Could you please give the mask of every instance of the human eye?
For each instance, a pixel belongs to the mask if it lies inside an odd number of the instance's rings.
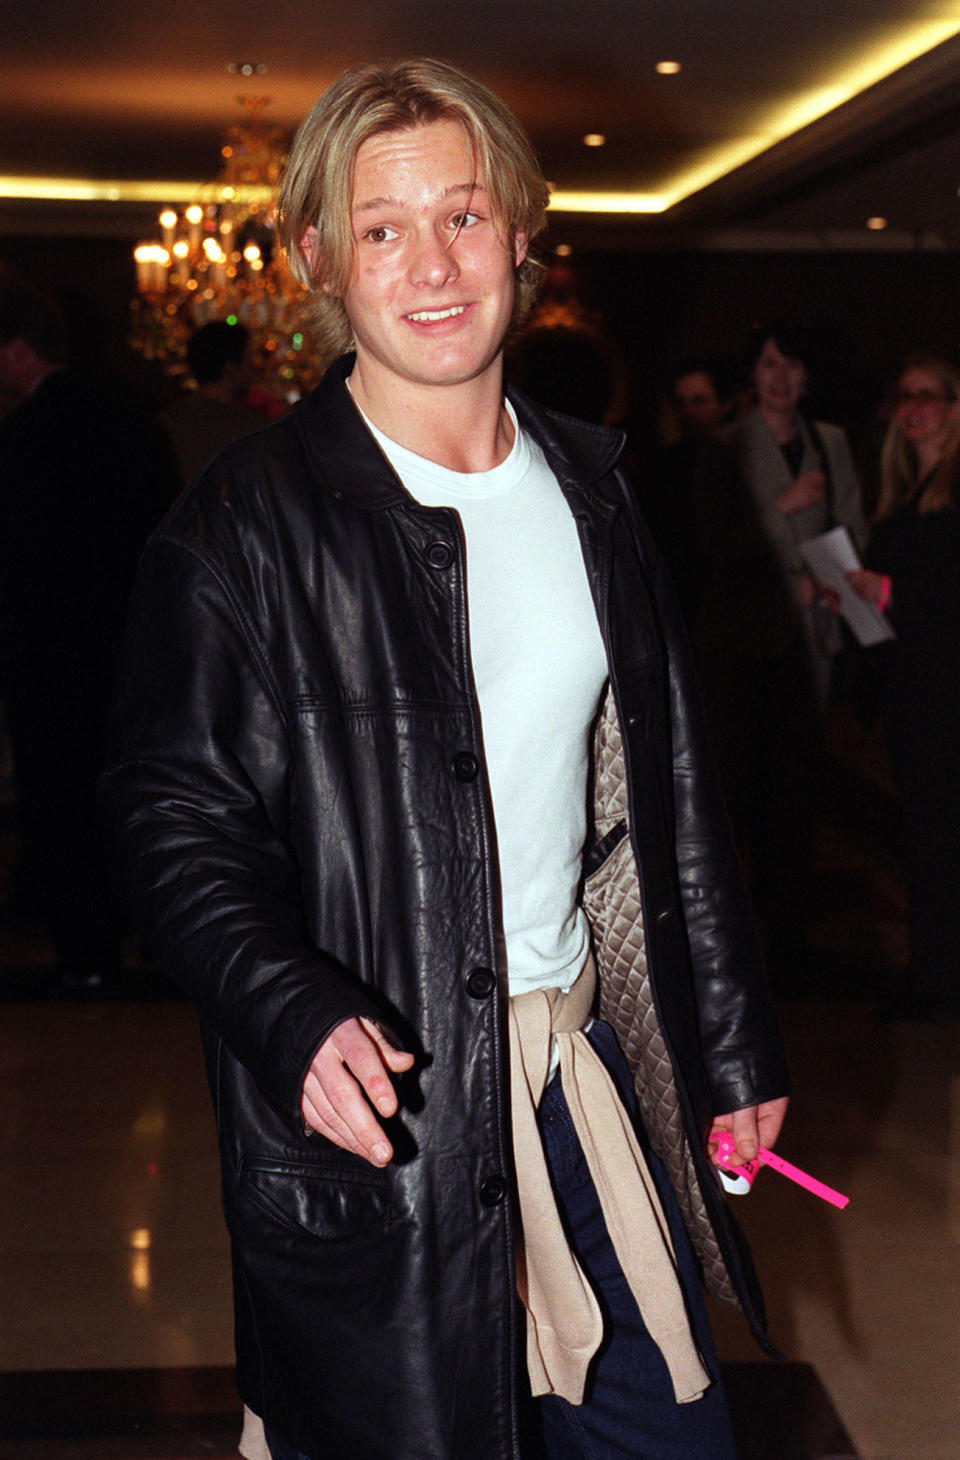
[[[458,233],[476,224],[481,221],[482,215],[474,210],[459,210],[451,216],[450,225],[454,232]]]
[[[372,226],[365,230],[362,236],[364,240],[377,244],[391,241],[398,236],[397,231],[385,223]]]

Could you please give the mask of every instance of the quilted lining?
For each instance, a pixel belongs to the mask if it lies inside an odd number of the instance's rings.
[[[714,1296],[736,1304],[736,1294],[706,1210],[683,1123],[673,1068],[654,1006],[647,965],[639,879],[629,837],[624,837],[584,886],[583,905],[591,924],[600,985],[599,1015],[612,1025],[632,1070],[643,1122],[654,1150],[665,1165],[680,1202],[688,1232],[702,1264],[706,1289]],[[596,729],[594,748],[594,789],[595,831],[598,840],[627,819],[628,803],[622,739],[612,693],[609,689]]]

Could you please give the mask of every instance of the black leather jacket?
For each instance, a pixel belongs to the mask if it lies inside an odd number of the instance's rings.
[[[419,507],[401,487],[352,405],[339,365],[287,419],[224,453],[173,511],[147,548],[134,600],[111,759],[101,799],[143,927],[170,973],[195,997],[201,1011],[223,1163],[223,1200],[233,1243],[240,1388],[246,1402],[298,1448],[335,1460],[504,1460],[517,1455],[515,1374],[521,1345],[514,1292],[512,1177],[502,983],[497,979],[498,887],[489,797],[469,652],[462,539],[455,511]],[[598,735],[589,904],[604,991],[600,1001],[635,1068],[653,1143],[669,1160],[710,1285],[740,1296],[754,1325],[763,1324],[750,1267],[701,1148],[710,1114],[785,1094],[788,1078],[722,808],[715,788],[677,615],[657,559],[639,555],[614,472],[619,436],[541,411],[515,396],[517,415],[542,446],[575,516],[610,661],[611,691]],[[402,1083],[394,1162],[383,1172],[303,1131],[297,1109],[311,1055],[338,1021],[358,1013],[384,1020],[419,1061]]]

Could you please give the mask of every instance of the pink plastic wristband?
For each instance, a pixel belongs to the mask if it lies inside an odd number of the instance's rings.
[[[845,1208],[849,1202],[849,1197],[843,1195],[761,1146],[758,1150],[758,1159],[762,1162],[815,1195],[841,1209]]]
[[[841,1209],[845,1208],[849,1202],[849,1198],[804,1172],[766,1148],[759,1146],[757,1160],[773,1169],[820,1198]],[[735,1173],[738,1168],[731,1163],[735,1150],[734,1138],[729,1132],[718,1133],[718,1157],[721,1164]]]

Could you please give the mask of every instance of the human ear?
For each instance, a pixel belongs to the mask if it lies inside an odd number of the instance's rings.
[[[301,236],[299,243],[300,250],[309,267],[310,273],[314,283],[318,283],[326,292],[330,292],[322,276],[323,258],[318,231],[315,225],[309,225]]]
[[[528,247],[528,234],[523,231],[514,235],[513,242],[514,265],[516,269],[523,263],[527,255]]]

